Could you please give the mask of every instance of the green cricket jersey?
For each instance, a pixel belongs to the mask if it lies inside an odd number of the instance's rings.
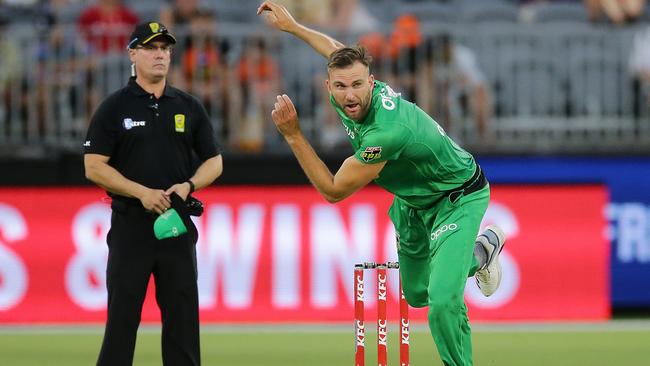
[[[330,95],[330,101],[341,118],[349,139],[355,150],[355,158],[366,164],[388,161],[375,182],[404,201],[408,205],[418,209],[430,208],[448,191],[457,188],[471,178],[476,168],[474,158],[448,137],[441,126],[415,104],[403,99],[385,83],[375,80],[370,109],[363,121],[356,122],[348,118]]]

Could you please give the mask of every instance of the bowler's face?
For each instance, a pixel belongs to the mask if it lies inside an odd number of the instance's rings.
[[[329,91],[338,106],[343,110],[347,117],[358,122],[364,119],[370,108],[372,92],[374,84],[374,77],[369,74],[369,68],[360,62],[356,62],[349,67],[332,69],[328,71],[329,76],[326,82]]]

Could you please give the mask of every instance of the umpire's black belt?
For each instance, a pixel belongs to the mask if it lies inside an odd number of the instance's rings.
[[[155,217],[159,216],[156,213],[147,211],[145,209],[140,202],[135,200],[129,199],[125,199],[113,197],[111,202],[111,206],[112,210],[121,214],[140,215]]]
[[[477,163],[476,168],[474,173],[471,178],[458,188],[453,190],[447,191],[446,196],[448,196],[453,203],[460,195],[468,195],[477,191],[485,187],[488,183],[479,165]]]
[[[111,206],[114,211],[124,214],[138,214],[155,217],[159,216],[154,212],[146,211],[145,209],[139,201],[134,199],[113,197],[112,200]],[[185,212],[191,216],[201,216],[204,209],[201,201],[190,195],[189,194],[184,203],[183,212]],[[176,206],[177,210],[180,208]]]

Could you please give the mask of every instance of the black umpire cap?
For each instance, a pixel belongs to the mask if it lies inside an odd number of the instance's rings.
[[[170,44],[175,44],[176,40],[174,36],[169,33],[167,28],[162,24],[158,22],[146,22],[137,25],[130,37],[130,40],[127,46],[127,49],[132,49],[139,45],[143,45],[157,38],[163,37]]]

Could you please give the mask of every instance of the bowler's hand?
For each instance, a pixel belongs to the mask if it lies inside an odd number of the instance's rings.
[[[176,193],[177,194],[185,201],[190,193],[190,191],[191,187],[190,187],[189,183],[185,182],[183,183],[175,184],[169,188],[165,191],[165,196],[170,197],[172,193]]]
[[[286,8],[282,5],[277,4],[271,1],[265,1],[257,8],[257,14],[259,15],[266,11],[266,22],[273,27],[280,30],[287,32],[292,32],[292,30],[296,28],[298,24]]]
[[[161,214],[168,209],[171,205],[171,200],[168,195],[166,195],[165,191],[156,189],[149,189],[147,188],[146,192],[139,198],[143,206],[147,211],[154,212],[158,214]]]
[[[285,94],[278,96],[273,110],[271,114],[273,122],[274,122],[278,130],[285,138],[292,137],[300,133],[300,127],[297,112],[290,98]]]

